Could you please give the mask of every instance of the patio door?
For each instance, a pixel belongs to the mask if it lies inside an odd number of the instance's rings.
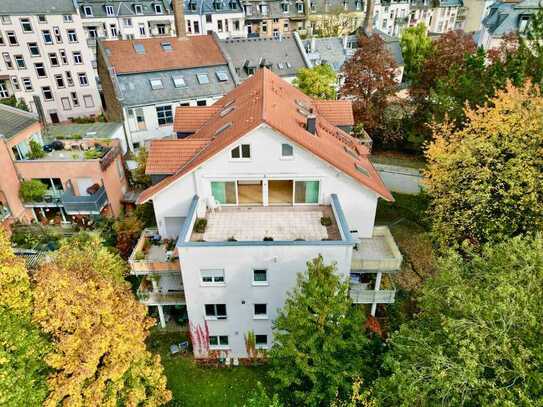
[[[237,190],[235,181],[212,181],[211,184],[211,191],[214,198],[219,204],[236,205],[237,203]]]
[[[291,205],[293,202],[293,184],[294,184],[292,180],[268,180],[268,203],[271,205]]]

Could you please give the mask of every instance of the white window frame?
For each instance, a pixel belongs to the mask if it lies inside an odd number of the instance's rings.
[[[153,9],[156,15],[157,14],[163,14],[164,12],[162,5],[158,3],[154,3],[156,4],[153,4]]]
[[[33,91],[33,87],[32,82],[30,77],[23,77],[25,78],[21,78],[22,86],[23,84],[23,89],[27,92],[31,92]]]
[[[204,307],[204,319],[207,320],[224,320],[228,319],[228,312],[226,304],[218,304],[214,303],[216,304],[204,304],[203,309]],[[217,305],[224,305],[225,307],[225,315],[223,316],[218,316],[217,311]],[[206,310],[206,305],[210,305],[214,306],[215,315],[207,315]]]
[[[255,334],[255,343],[256,349],[268,349],[269,345],[269,335],[267,334]],[[257,344],[256,341],[256,336],[262,336],[266,336],[266,344]]]
[[[79,84],[82,88],[83,87],[89,86],[89,81],[86,73],[84,72],[79,72],[78,75]]]
[[[252,285],[255,286],[268,286],[269,284],[268,273],[268,269],[264,268],[253,268],[252,271],[253,271],[252,276]],[[265,271],[266,276],[266,280],[264,281],[256,281],[255,278],[255,271]]]
[[[72,56],[73,56],[74,64],[76,65],[83,64],[83,61],[81,51],[73,51]]]
[[[239,161],[251,161],[252,157],[251,150],[252,152],[252,147],[250,143],[241,143],[230,149],[230,160],[238,162]],[[249,157],[243,157],[243,147],[241,147],[245,145],[249,146]],[[235,149],[239,149],[239,157],[237,158],[232,156]]]
[[[201,286],[207,287],[218,286],[225,286],[225,272],[224,268],[207,268],[205,269],[200,269],[200,278]],[[204,278],[212,280],[210,281],[204,281]],[[220,281],[221,277],[223,281]],[[216,281],[217,278],[219,281]]]
[[[84,6],[83,7],[83,11],[85,16],[88,17],[93,17],[93,11],[92,6],[86,5]]]
[[[253,306],[253,319],[258,320],[265,320],[269,319],[268,308],[268,304],[266,303],[254,303]],[[266,313],[264,314],[256,314],[256,306],[259,305],[265,305],[266,309]]]
[[[115,15],[115,11],[113,6],[111,5],[104,5],[104,8],[107,16],[112,17],[116,16]]]
[[[292,144],[288,143],[281,143],[281,159],[284,160],[290,160],[294,159],[294,147]],[[284,155],[283,146],[289,146],[292,150],[292,154],[290,155]]]
[[[95,106],[94,100],[92,96],[93,95],[83,95],[83,101],[85,108],[94,108]],[[90,101],[92,102],[92,104],[87,102]]]
[[[229,336],[227,335],[209,335],[209,348],[213,350],[226,350],[230,349],[229,340]],[[221,344],[220,338],[222,337],[226,337],[228,344]],[[217,345],[212,345],[211,342],[211,338],[217,338]]]
[[[134,7],[134,11],[136,15],[143,15],[143,5],[139,4],[135,4]]]

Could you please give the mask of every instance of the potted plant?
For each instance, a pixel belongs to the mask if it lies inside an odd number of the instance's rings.
[[[207,219],[203,218],[197,218],[194,225],[194,232],[199,233],[204,233],[207,225]]]

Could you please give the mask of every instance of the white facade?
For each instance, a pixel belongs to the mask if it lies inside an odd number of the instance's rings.
[[[408,23],[410,9],[408,0],[403,1],[395,2],[383,2],[379,1],[375,6],[374,21],[374,27],[387,34],[393,36],[399,36],[402,30]]]
[[[18,99],[24,99],[32,112],[37,112],[33,100],[34,95],[39,96],[46,118],[49,122],[65,121],[73,118],[99,114],[101,110],[101,103],[97,89],[96,78],[91,63],[94,58],[87,45],[80,18],[75,14],[61,15],[2,16],[0,22],[0,51],[2,55],[0,66],[0,97],[7,97],[13,95]]]
[[[244,16],[242,12],[236,13],[223,13],[207,14],[203,15],[199,14],[185,14],[187,35],[199,35],[206,34],[209,32],[215,32],[221,40],[222,39],[240,37],[247,37],[247,29],[244,23]]]
[[[457,5],[449,6],[445,6],[443,5],[438,7],[419,7],[413,8],[411,6],[409,18],[409,26],[414,26],[422,22],[425,24],[429,32],[434,33],[442,34],[456,29],[456,24],[457,16],[461,7]],[[429,0],[423,0],[423,4],[429,4]]]

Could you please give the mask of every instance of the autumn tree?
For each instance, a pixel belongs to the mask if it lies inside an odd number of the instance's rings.
[[[125,263],[102,246],[94,235],[89,243],[82,239],[64,244],[54,256],[52,262],[43,266],[36,274],[34,321],[54,339],[54,347],[45,359],[53,371],[48,380],[50,392],[44,406],[56,406],[60,404],[75,405],[135,406],[139,405],[156,406],[166,403],[172,397],[167,388],[159,356],[146,351],[145,340],[154,321],[147,316],[146,307],[138,303],[124,280]]]
[[[143,146],[141,146],[136,154],[136,158],[137,166],[132,172],[132,182],[138,187],[143,188],[148,188],[151,184],[151,177],[146,174],[147,161],[148,157],[148,150]]]
[[[386,108],[394,103],[394,97],[397,87],[395,76],[397,66],[390,52],[386,49],[384,41],[376,34],[370,36],[362,35],[359,39],[359,47],[351,59],[346,62],[343,67],[344,83],[340,91],[341,95],[353,101],[353,108],[356,122],[362,124],[364,128],[375,141],[385,143],[397,138],[393,135],[387,134],[384,115]]]
[[[466,259],[457,254],[451,254],[439,262],[437,275],[425,283],[419,303],[420,313],[415,319],[402,325],[389,339],[390,350],[385,357],[383,377],[378,380],[373,393],[378,399],[381,406],[534,406],[541,405],[543,384],[542,368],[543,364],[542,332],[543,308],[540,303],[543,293],[543,239],[541,235],[534,238],[514,238],[494,246],[485,246],[480,255],[471,255]]]
[[[274,388],[287,404],[312,406],[327,405],[339,395],[350,396],[352,380],[358,375],[367,372],[369,352],[367,352],[369,340],[364,331],[363,324],[364,320],[361,308],[353,307],[348,291],[348,283],[340,278],[334,265],[325,265],[322,256],[307,263],[307,271],[298,275],[296,287],[288,296],[283,307],[274,323],[274,344],[269,353],[271,365],[270,375],[274,382]]]
[[[543,229],[543,167],[541,163],[541,153],[543,149],[543,98],[538,87],[528,84],[518,89],[509,84],[505,90],[499,90],[488,106],[466,110],[466,123],[464,128],[457,130],[448,122],[434,127],[434,139],[425,152],[428,162],[426,174],[428,178],[428,192],[431,198],[429,213],[432,219],[432,235],[441,248],[460,247],[464,241],[472,245],[504,240],[509,237]]]
[[[129,216],[123,216],[113,223],[113,229],[116,234],[116,247],[120,255],[124,259],[128,259],[143,229],[143,223],[134,215]]]
[[[308,18],[309,23],[314,27],[312,34],[318,37],[335,37],[347,35],[353,32],[359,27],[361,20],[357,15],[357,13],[350,13],[345,11],[343,7],[337,6],[325,10],[324,7],[317,10],[317,12],[309,15]],[[308,1],[305,6],[309,8],[310,6]]]
[[[23,260],[17,258],[14,254],[4,230],[0,228],[0,405],[9,406],[40,406],[47,395],[47,367],[44,361],[44,357],[50,346],[47,340],[35,325],[31,323],[32,294],[28,274]]]
[[[409,27],[402,31],[400,41],[405,70],[404,73],[404,79],[411,80],[417,77],[425,61],[432,51],[432,41],[427,34],[427,28],[423,22],[421,22],[414,27]]]
[[[336,99],[336,74],[332,67],[328,64],[321,64],[311,68],[303,68],[298,71],[296,77],[293,82],[294,85],[306,94],[318,99]]]

